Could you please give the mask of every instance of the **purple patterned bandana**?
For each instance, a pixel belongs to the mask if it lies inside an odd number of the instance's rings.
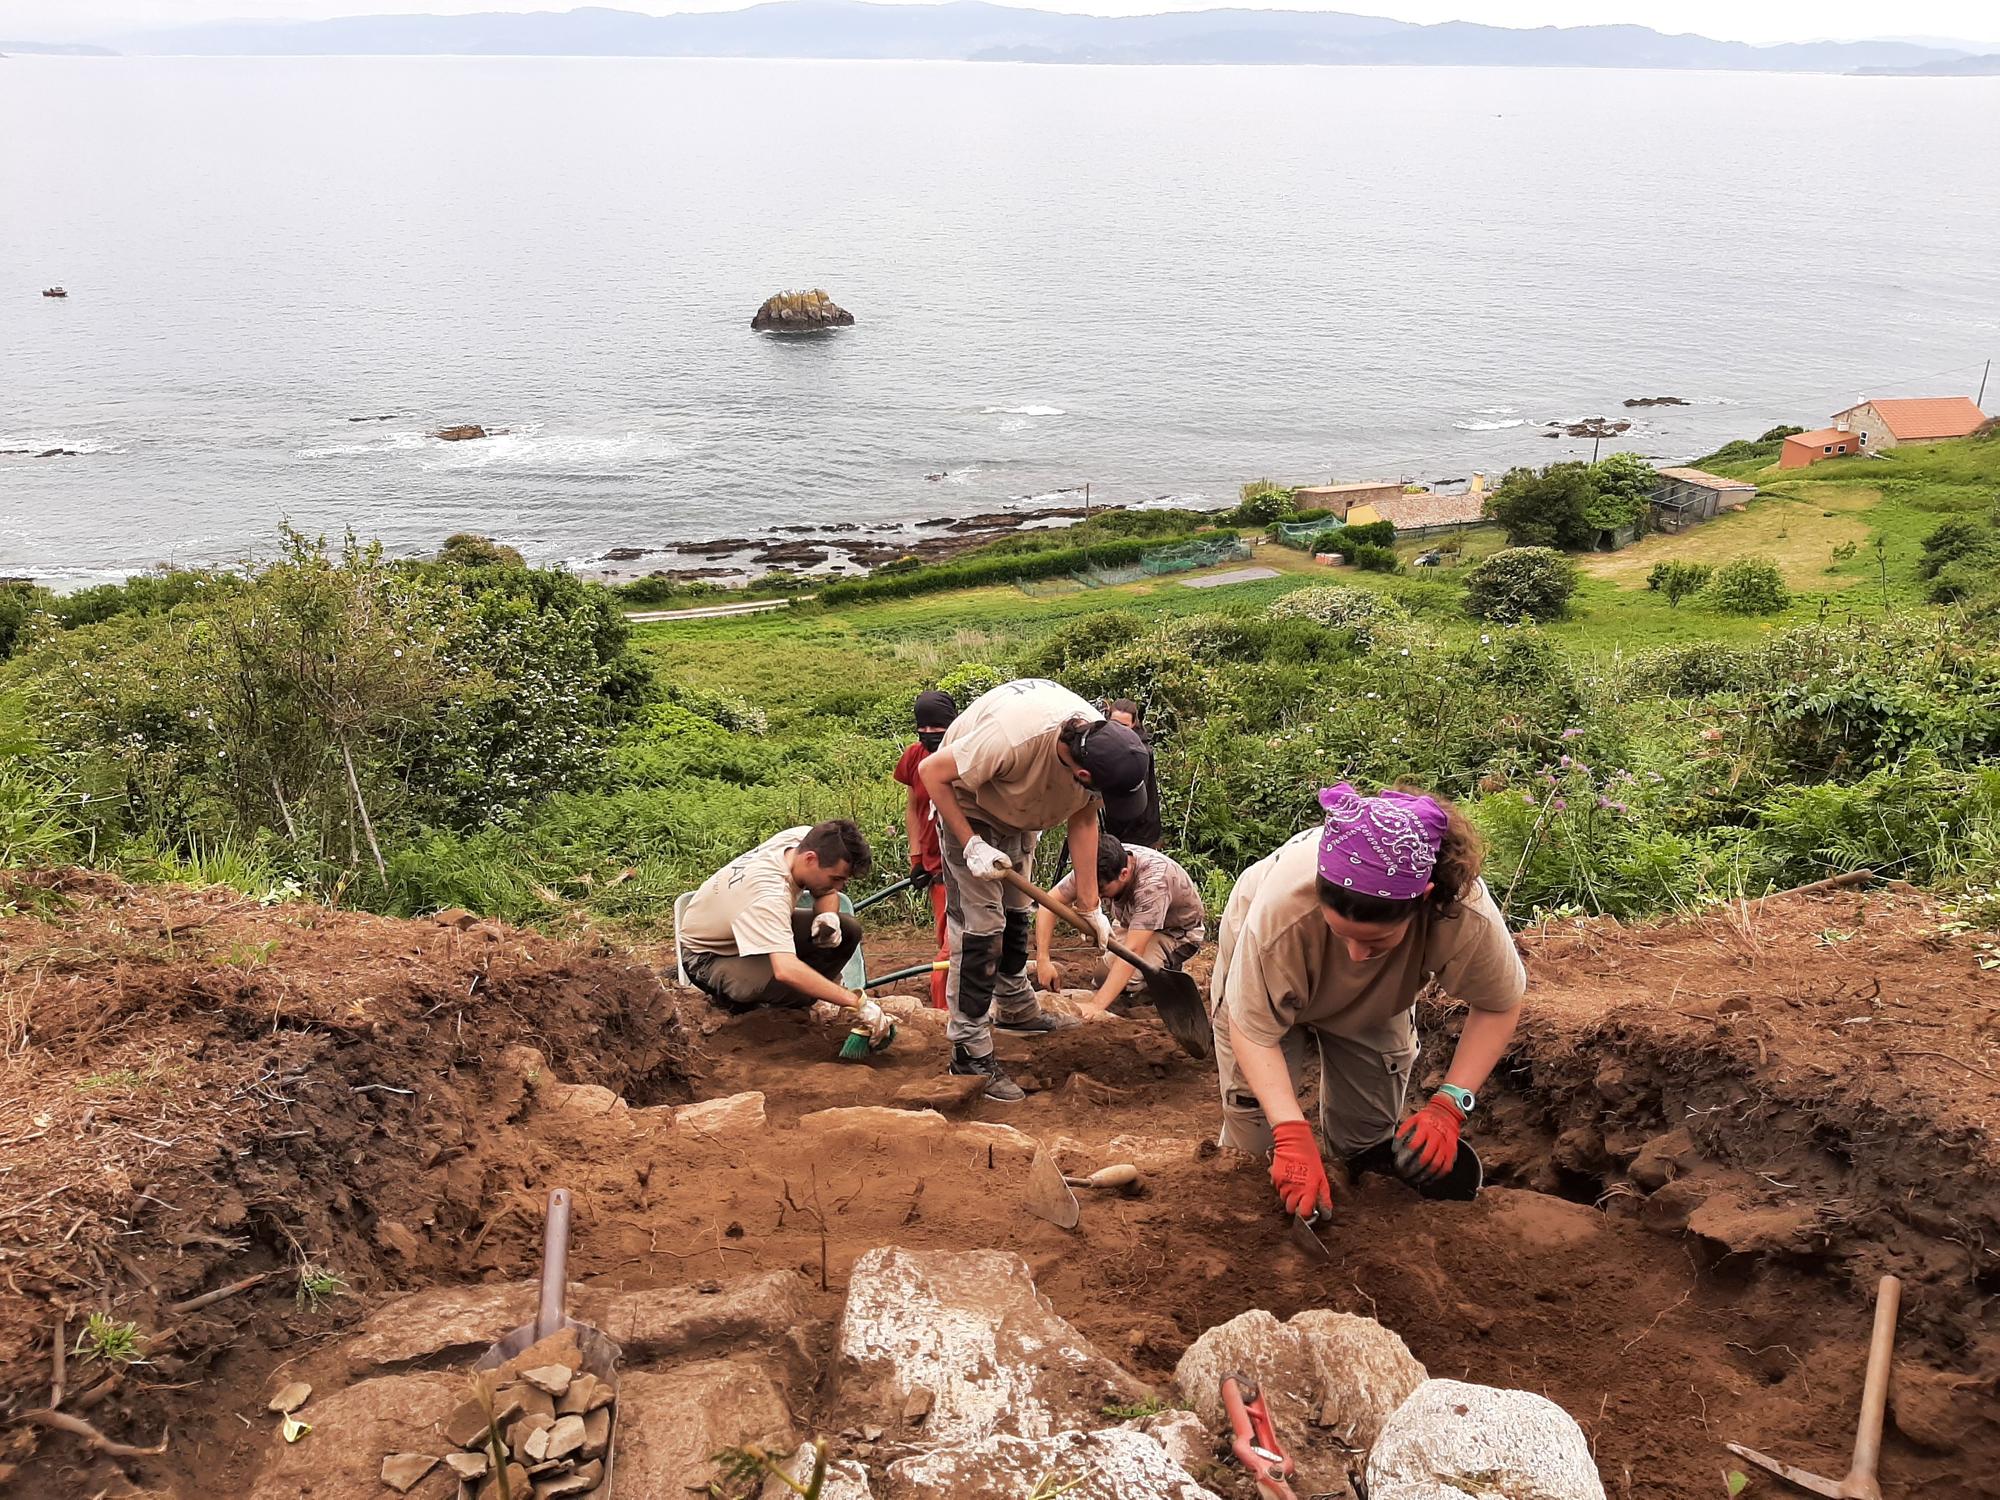
[[[1348,783],[1320,790],[1319,802],[1327,814],[1319,845],[1318,872],[1332,884],[1389,900],[1415,900],[1426,891],[1448,822],[1444,809],[1431,797],[1390,790],[1365,799]]]

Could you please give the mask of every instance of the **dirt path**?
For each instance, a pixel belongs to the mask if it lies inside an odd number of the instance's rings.
[[[1883,896],[1784,901],[1724,919],[1630,932],[1598,927],[1529,939],[1534,1015],[1476,1127],[1497,1186],[1472,1205],[1431,1204],[1376,1178],[1344,1194],[1324,1268],[1288,1248],[1260,1167],[1212,1148],[1213,1074],[1177,1054],[1154,1024],[1111,1021],[1000,1049],[1032,1094],[1021,1106],[970,1110],[1046,1141],[1074,1168],[1133,1160],[1146,1175],[1137,1197],[1086,1200],[1080,1228],[1066,1233],[1020,1210],[1026,1158],[994,1134],[899,1107],[936,1091],[945,1050],[935,1015],[918,1015],[870,1066],[835,1063],[838,1036],[785,1014],[724,1020],[694,1005],[695,1052],[668,992],[632,956],[471,923],[400,923],[183,893],[131,892],[83,881],[48,898],[45,916],[1,922],[11,1069],[0,1081],[1,1411],[46,1399],[53,1319],[107,1307],[150,1335],[149,1354],[91,1407],[93,1421],[130,1442],[175,1430],[171,1454],[128,1467],[163,1494],[246,1494],[269,1448],[262,1399],[281,1377],[337,1388],[349,1375],[339,1341],[364,1312],[404,1288],[532,1275],[541,1194],[560,1183],[577,1193],[575,1279],[596,1290],[684,1286],[791,1267],[805,1273],[814,1314],[830,1320],[854,1257],[873,1247],[1012,1249],[1030,1262],[1042,1293],[1104,1352],[1168,1394],[1178,1354],[1203,1330],[1251,1307],[1367,1312],[1397,1330],[1434,1374],[1543,1391],[1583,1423],[1611,1495],[1663,1500],[1719,1492],[1731,1439],[1836,1473],[1845,1467],[1873,1277],[1885,1267],[1906,1277],[1902,1401],[1883,1463],[1891,1495],[1993,1495],[2000,1433],[1964,1413],[1991,1405],[2000,1352],[1985,1311],[2000,1282],[1995,987],[1920,901]],[[106,1476],[72,1441],[0,1428],[21,1494],[93,1495]],[[677,1129],[667,1105],[752,1091],[764,1095],[761,1130]],[[292,1292],[302,1256],[343,1274],[353,1295],[302,1307]],[[271,1283],[186,1315],[172,1304],[262,1270]],[[798,1396],[802,1426],[844,1424],[810,1389]],[[71,1392],[101,1386],[101,1366],[72,1361]],[[1448,1016],[1426,1013],[1433,1060]],[[870,938],[885,964],[903,947]]]

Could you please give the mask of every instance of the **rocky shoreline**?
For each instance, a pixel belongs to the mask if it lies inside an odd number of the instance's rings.
[[[620,583],[648,577],[690,582],[748,581],[774,573],[822,576],[858,574],[905,558],[927,563],[943,561],[1023,530],[1061,528],[1088,517],[1130,508],[1119,506],[1063,506],[936,517],[916,522],[793,524],[772,527],[759,534],[609,548],[580,571],[603,582]]]

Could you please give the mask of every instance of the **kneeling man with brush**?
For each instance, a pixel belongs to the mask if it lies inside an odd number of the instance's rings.
[[[866,838],[852,821],[841,819],[784,830],[717,871],[692,895],[676,932],[690,981],[724,1008],[739,1012],[764,1006],[805,1008],[820,1000],[855,1011],[854,1021],[878,1044],[885,1044],[894,1027],[877,1003],[843,987],[836,980],[862,940],[860,922],[838,910],[840,894],[852,878],[867,876],[873,860]],[[801,891],[814,897],[811,911],[797,907]]]

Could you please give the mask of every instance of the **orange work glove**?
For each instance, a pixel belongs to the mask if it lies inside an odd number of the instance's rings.
[[[1274,1151],[1270,1172],[1272,1181],[1288,1211],[1307,1217],[1322,1207],[1330,1212],[1332,1206],[1331,1191],[1324,1165],[1309,1125],[1303,1121],[1289,1121],[1273,1127]]]
[[[1434,1095],[1426,1105],[1403,1122],[1396,1131],[1392,1155],[1398,1173],[1414,1185],[1427,1185],[1440,1179],[1456,1162],[1464,1114],[1456,1100],[1441,1092]]]

